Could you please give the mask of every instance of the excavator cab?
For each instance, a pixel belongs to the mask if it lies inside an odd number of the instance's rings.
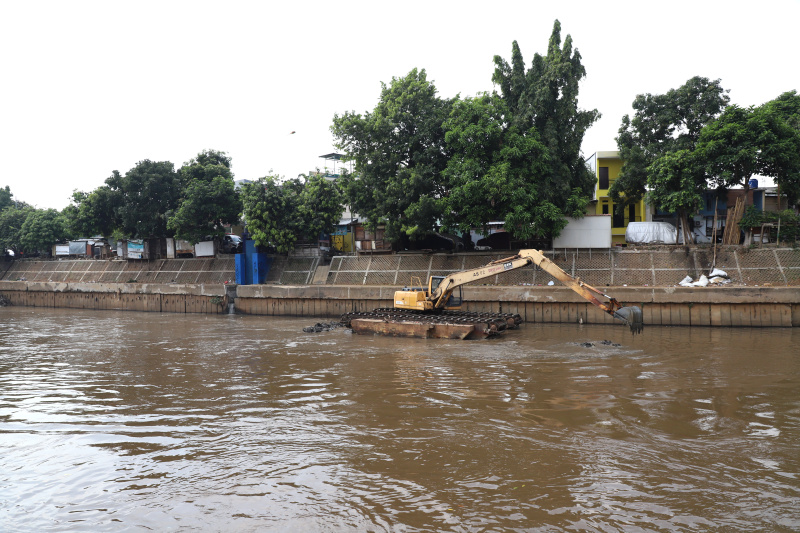
[[[452,292],[445,303],[442,309],[449,310],[460,310],[463,302],[462,291],[462,287],[458,285]],[[446,277],[444,276],[431,276],[429,280],[428,293],[429,296],[433,294]]]

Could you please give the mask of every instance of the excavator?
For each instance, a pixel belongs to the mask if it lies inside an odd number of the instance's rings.
[[[340,321],[357,333],[376,333],[385,335],[436,338],[474,339],[493,336],[507,329],[518,327],[522,320],[519,314],[499,313],[480,313],[461,311],[463,300],[461,289],[465,284],[512,271],[534,264],[545,271],[601,310],[628,325],[633,335],[643,331],[643,317],[641,308],[633,306],[624,307],[618,301],[599,290],[568,274],[549,259],[539,250],[523,249],[517,255],[493,261],[479,268],[452,273],[447,276],[430,276],[426,287],[419,285],[404,288],[394,293],[393,308],[374,309],[371,313],[345,313]],[[597,296],[607,298],[607,302],[601,302]]]

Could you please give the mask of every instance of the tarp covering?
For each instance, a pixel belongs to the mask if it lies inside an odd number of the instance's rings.
[[[627,227],[625,238],[627,243],[632,243],[643,244],[647,243],[676,244],[676,228],[671,224],[664,222],[630,222]]]
[[[86,241],[69,241],[69,255],[86,255],[87,244]]]

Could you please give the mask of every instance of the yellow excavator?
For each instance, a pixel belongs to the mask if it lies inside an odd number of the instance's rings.
[[[441,310],[459,310],[462,304],[461,288],[465,284],[508,272],[534,264],[545,271],[588,301],[613,317],[622,321],[629,326],[633,334],[641,333],[643,329],[643,316],[641,308],[633,306],[623,307],[618,301],[599,290],[568,274],[549,259],[540,251],[533,249],[526,249],[513,256],[491,262],[479,268],[453,273],[447,276],[431,276],[426,287],[407,287],[394,293],[394,309],[422,312],[435,312]],[[606,303],[601,302],[596,296],[600,296],[607,299]]]

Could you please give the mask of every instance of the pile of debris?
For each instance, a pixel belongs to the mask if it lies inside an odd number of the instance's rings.
[[[708,276],[702,274],[696,282],[691,276],[686,276],[683,280],[679,282],[679,285],[685,287],[705,287],[711,285],[717,285],[717,286],[731,283],[732,281],[726,272],[716,268],[714,268],[709,274]]]
[[[330,323],[317,323],[313,326],[304,327],[302,332],[310,333],[314,333],[325,332],[337,329],[343,326],[340,322],[332,322]]]
[[[0,295],[0,307],[11,306],[12,302],[6,297],[1,294]]]

